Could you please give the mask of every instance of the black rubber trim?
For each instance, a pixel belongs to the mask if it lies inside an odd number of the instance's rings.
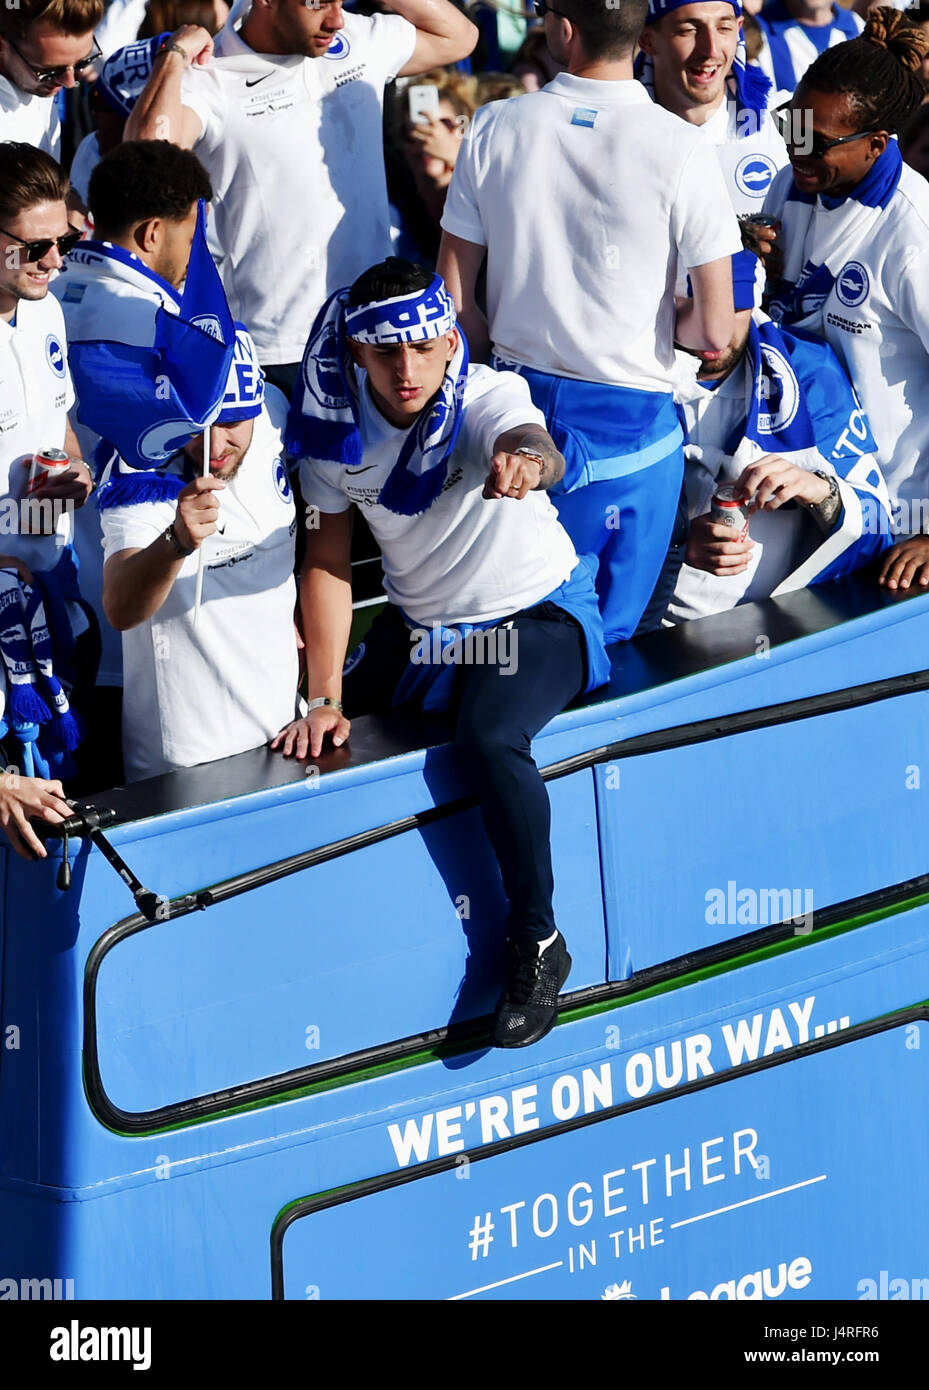
[[[683,1096],[737,1080],[747,1075],[779,1066],[917,1021],[929,1021],[929,1009],[921,1003],[871,1021],[854,1025],[820,1039],[814,1039],[765,1058],[760,1058],[637,1100],[621,1103],[593,1113],[558,1122],[543,1130],[495,1141],[467,1152],[468,1162],[472,1164],[634,1112],[679,1099]],[[286,1232],[294,1222],[316,1212],[344,1204],[453,1169],[460,1165],[460,1153],[358,1182],[346,1188],[297,1200],[278,1215],[271,1228],[271,1266],[272,1300],[284,1299],[283,1242]]]
[[[463,1051],[470,1040],[486,1038],[486,1018],[411,1036],[148,1111],[128,1112],[111,1103],[100,1076],[96,1029],[96,981],[102,961],[117,944],[138,932],[159,926],[136,912],[107,929],[90,950],[85,967],[83,1044],[85,1087],[90,1107],[101,1123],[120,1132],[139,1133],[198,1121],[238,1106],[406,1057],[422,1050],[447,1045],[449,1050]],[[541,769],[544,780],[554,780],[605,762],[688,746],[780,724],[842,711],[929,689],[928,670],[867,683],[828,693],[635,736],[565,759]],[[473,798],[461,798],[292,856],[166,903],[163,920],[174,920],[304,870],[454,815],[477,804]],[[711,965],[795,935],[793,925],[779,924],[739,937],[638,973],[627,980],[595,986],[564,996],[564,1008],[609,1001],[680,974]],[[813,914],[814,928],[898,902],[929,889],[929,875],[887,887]]]

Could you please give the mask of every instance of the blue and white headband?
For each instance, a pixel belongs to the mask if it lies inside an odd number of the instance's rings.
[[[265,395],[265,377],[258,361],[255,345],[249,333],[241,323],[235,323],[236,330],[233,359],[220,412],[216,424],[230,424],[257,417],[261,413]]]
[[[730,74],[739,110],[753,112],[757,118],[766,110],[772,83],[759,67],[748,63],[744,34],[740,26],[739,39]],[[684,6],[700,2],[700,0],[650,0],[646,24],[654,23],[666,15]],[[636,62],[636,77],[647,87],[654,99],[654,83],[653,62],[650,55],[640,54]],[[759,123],[755,122],[739,123],[739,137],[757,134]],[[741,21],[743,12],[740,0],[726,0],[731,6],[737,18]]]
[[[170,37],[170,33],[166,32],[155,37],[137,41],[118,49],[109,56],[103,65],[97,84],[98,89],[109,105],[116,113],[127,119],[151,74],[155,57],[164,40]]]
[[[423,290],[358,306],[344,305],[344,327],[346,336],[361,343],[386,345],[427,340],[440,337],[454,330],[457,321],[454,303],[440,276],[434,275],[431,284]]]
[[[456,328],[454,303],[437,274],[425,290],[359,306],[348,306],[348,288],[334,293],[319,312],[310,334],[288,420],[287,451],[295,457],[352,465],[361,464],[363,448],[360,426],[359,387],[348,344],[350,338],[360,343],[385,345],[438,339]],[[414,516],[424,512],[441,493],[447,477],[448,461],[460,431],[462,399],[469,366],[467,342],[459,329],[459,341],[438,390],[411,424],[395,464],[379,494],[378,503],[399,515]]]

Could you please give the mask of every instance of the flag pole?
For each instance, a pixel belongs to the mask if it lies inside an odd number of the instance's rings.
[[[193,623],[196,626],[201,604],[204,570],[204,544],[202,541],[198,551],[198,566],[196,584]],[[211,427],[208,423],[203,430],[203,453],[202,476],[207,479],[210,475]]]

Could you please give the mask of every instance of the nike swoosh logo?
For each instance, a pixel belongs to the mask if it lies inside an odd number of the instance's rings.
[[[221,526],[217,526],[217,533],[224,536],[225,530],[225,525]]]
[[[377,465],[368,465],[352,469],[350,468],[346,468],[346,473],[353,476],[370,470]]]
[[[269,72],[255,79],[245,81],[246,87],[251,87],[265,80],[273,74]]]

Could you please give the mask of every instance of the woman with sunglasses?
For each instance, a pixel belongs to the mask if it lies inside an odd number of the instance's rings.
[[[805,329],[827,339],[842,360],[867,412],[878,447],[876,455],[892,496],[897,534],[907,538],[929,527],[929,227],[929,184],[903,163],[895,136],[918,108],[926,92],[918,73],[929,43],[921,31],[893,8],[872,8],[862,37],[826,51],[808,70],[787,111],[785,136],[792,167],[777,175],[764,206],[778,221],[779,230],[769,237],[767,264],[771,316],[785,325]],[[907,588],[914,572],[905,544],[886,552],[881,582]],[[929,576],[929,537],[918,542],[923,571]]]

